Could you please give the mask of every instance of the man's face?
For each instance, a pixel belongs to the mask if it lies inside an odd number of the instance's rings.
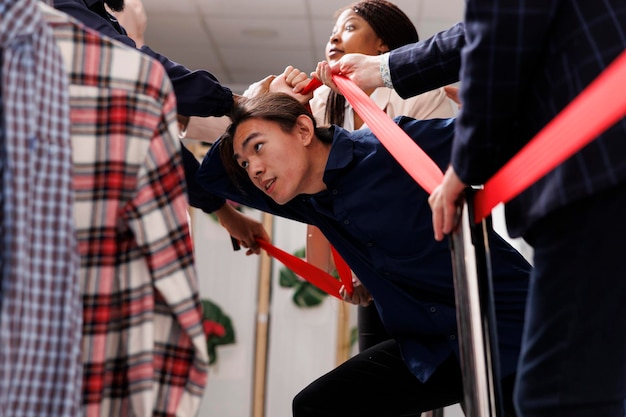
[[[115,11],[119,12],[123,10],[124,6],[124,0],[104,0],[104,3],[110,8],[114,11]]]
[[[236,130],[233,142],[235,160],[246,172],[254,185],[279,204],[285,204],[299,194],[306,191],[308,163],[304,144],[298,137],[295,131],[290,133],[284,132],[276,122],[259,119],[250,119],[241,123]]]

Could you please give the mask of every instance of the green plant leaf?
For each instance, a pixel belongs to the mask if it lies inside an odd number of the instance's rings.
[[[212,334],[207,335],[207,349],[209,356],[209,364],[214,364],[217,359],[216,347],[222,345],[233,344],[236,340],[234,328],[231,320],[229,316],[225,314],[219,306],[213,302],[207,299],[202,299],[201,302],[203,313],[203,326],[206,321],[216,323],[222,327],[224,331],[223,335],[219,336]]]
[[[279,286],[286,288],[291,288],[297,285],[301,280],[295,273],[286,267],[285,267],[280,269],[279,274]]]
[[[321,304],[323,300],[327,297],[327,294],[313,285],[306,281],[302,281],[296,289],[292,298],[295,304],[300,307],[312,307]]]

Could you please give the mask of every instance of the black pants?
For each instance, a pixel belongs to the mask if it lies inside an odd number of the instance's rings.
[[[623,240],[626,235],[626,186],[622,185],[577,202],[555,212],[534,225],[526,237],[534,249],[534,269],[531,276],[522,349],[518,369],[517,398],[520,415],[534,417],[624,417],[626,413],[626,265]]]
[[[367,306],[358,306],[357,319],[358,341],[359,352],[363,351],[386,340],[391,339],[391,337],[387,332],[380,318],[379,314],[375,305],[372,303]]]
[[[460,402],[463,397],[462,379],[459,363],[453,355],[442,364],[425,384],[411,374],[401,358],[398,346],[394,340],[388,340],[358,354],[335,369],[316,380],[300,392],[293,400],[293,417],[343,417],[347,416],[372,417],[419,417],[421,413]],[[515,416],[512,407],[513,376],[509,376],[503,382],[502,388],[507,416]]]

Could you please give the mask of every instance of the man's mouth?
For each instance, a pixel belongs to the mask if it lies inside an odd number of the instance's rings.
[[[268,180],[263,183],[263,187],[267,193],[275,182],[277,180],[274,178],[269,180]]]

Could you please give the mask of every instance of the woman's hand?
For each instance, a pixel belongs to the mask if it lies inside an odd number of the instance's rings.
[[[320,62],[317,67],[316,76],[334,90],[337,91],[330,75],[335,74],[340,74],[350,79],[364,91],[369,91],[379,87],[383,87],[384,85],[380,71],[381,62],[384,58],[385,54],[381,55],[367,55],[355,53],[351,53],[345,55],[340,59],[332,64],[325,62]]]

